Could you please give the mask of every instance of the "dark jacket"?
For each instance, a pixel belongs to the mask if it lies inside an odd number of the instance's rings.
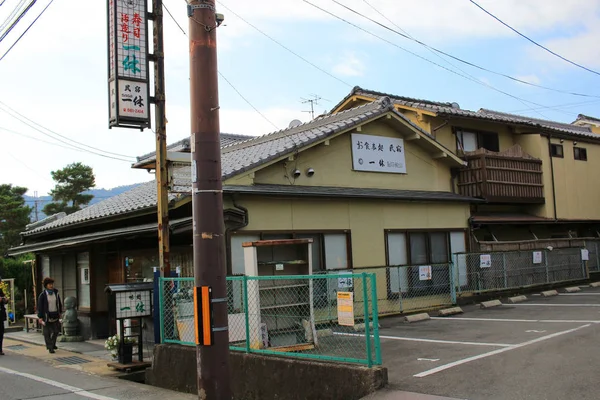
[[[7,320],[7,316],[5,304],[6,304],[6,301],[4,292],[0,288],[0,297],[4,298],[3,299],[3,301],[0,301],[0,322],[3,322]]]
[[[38,318],[42,319],[47,323],[49,318],[55,319],[59,319],[62,312],[62,303],[57,289],[53,289],[56,296],[57,306],[57,311],[56,315],[49,315],[48,308],[49,310],[48,303],[48,298],[45,290],[41,293],[38,299],[38,305],[37,303],[38,311]]]

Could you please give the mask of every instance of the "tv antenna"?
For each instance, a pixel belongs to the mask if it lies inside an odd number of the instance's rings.
[[[315,119],[314,118],[314,106],[319,104],[319,100],[330,101],[321,97],[315,94],[310,94],[311,98],[309,99],[301,98],[303,104],[310,103],[310,111],[303,111],[301,112],[306,112],[311,114],[311,120]]]

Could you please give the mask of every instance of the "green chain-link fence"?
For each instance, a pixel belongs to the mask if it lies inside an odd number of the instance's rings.
[[[282,356],[364,364],[369,366],[381,364],[381,357],[378,322],[376,274],[347,274],[334,275],[276,276],[262,276],[258,277],[240,276],[227,278],[229,324],[228,329],[231,350]],[[160,278],[160,325],[162,342],[195,345],[193,293],[194,278]]]

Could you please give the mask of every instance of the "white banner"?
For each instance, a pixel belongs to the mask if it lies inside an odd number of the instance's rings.
[[[394,138],[361,134],[351,134],[352,147],[353,169],[359,171],[381,172],[406,174],[405,152],[404,140],[400,138]]]

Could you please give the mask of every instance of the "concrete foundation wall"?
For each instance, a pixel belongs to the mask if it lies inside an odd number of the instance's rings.
[[[256,355],[239,352],[230,352],[230,365],[232,388],[234,399],[253,400],[265,399],[294,400],[319,399],[334,399],[357,400],[385,386],[388,380],[387,368],[381,367],[369,368],[346,364],[325,363],[289,358]],[[146,372],[146,383],[163,388],[197,394],[196,347],[173,345],[156,345],[154,351],[153,367]]]

